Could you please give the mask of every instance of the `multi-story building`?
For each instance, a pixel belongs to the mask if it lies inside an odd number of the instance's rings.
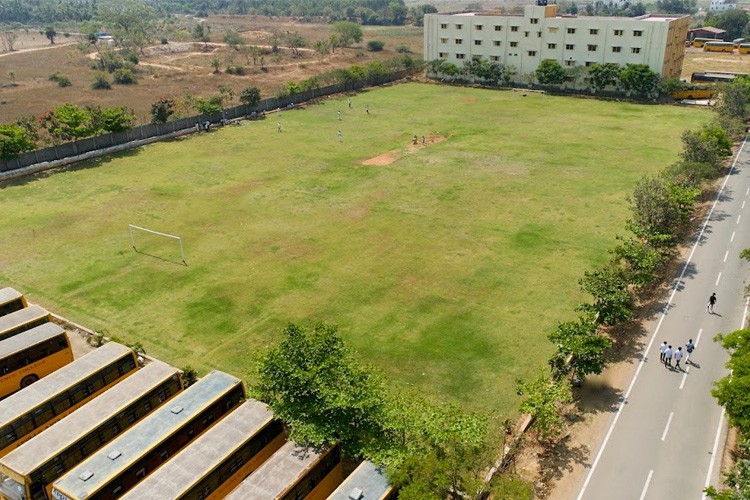
[[[731,3],[725,0],[711,0],[709,8],[709,12],[713,13],[720,12],[737,8],[737,3]]]
[[[467,12],[451,14],[429,14],[424,16],[424,56],[426,61],[443,59],[461,66],[466,60],[484,58],[506,66],[513,65],[519,80],[525,75],[534,72],[543,59],[554,59],[564,67],[589,66],[596,63],[645,64],[664,77],[679,77],[684,56],[684,48],[690,16],[670,16],[648,15],[635,18],[557,16],[557,5],[546,5],[546,0],[537,0],[537,5],[525,6],[523,15],[502,15],[489,12]]]

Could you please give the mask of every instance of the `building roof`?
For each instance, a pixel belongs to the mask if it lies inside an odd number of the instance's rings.
[[[726,33],[726,31],[718,28],[712,27],[708,26],[710,27],[704,27],[689,29],[688,32],[693,32],[702,31],[709,32],[717,34],[721,34]]]

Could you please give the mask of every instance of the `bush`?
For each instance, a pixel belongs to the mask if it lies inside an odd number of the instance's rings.
[[[246,70],[244,66],[240,65],[233,66],[229,65],[231,66],[227,66],[226,70],[225,70],[227,74],[236,75],[244,75],[246,74]]]
[[[245,89],[240,93],[239,98],[240,102],[249,106],[254,107],[258,105],[260,101],[261,96],[260,91],[257,87],[250,87]]]
[[[402,45],[396,48],[396,52],[402,54],[408,54],[412,53],[411,49],[409,47]]]
[[[132,70],[125,68],[121,68],[114,71],[113,76],[114,82],[118,84],[128,85],[137,83],[137,80]]]
[[[384,47],[385,43],[379,40],[372,40],[367,42],[367,50],[370,51],[375,52],[382,51]]]
[[[97,90],[106,90],[111,89],[111,85],[107,78],[105,74],[100,72],[94,76],[94,80],[91,85],[91,88]]]
[[[57,82],[59,87],[68,87],[72,85],[72,83],[69,78],[63,75],[59,72],[55,72],[49,76],[49,80]]]
[[[124,56],[124,60],[136,65],[139,63],[139,59],[136,53],[128,53]]]
[[[160,40],[160,43],[163,45],[168,44],[168,39],[166,37],[162,37]]]

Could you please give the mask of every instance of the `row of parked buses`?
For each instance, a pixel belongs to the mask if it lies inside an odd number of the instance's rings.
[[[733,53],[735,48],[736,48],[739,54],[746,54],[750,53],[750,43],[744,43],[744,41],[727,42],[725,41],[707,38],[695,38],[692,42],[692,46],[698,48],[703,48],[704,51],[709,52],[724,52]]]
[[[284,426],[263,403],[247,398],[241,380],[222,372],[213,371],[186,389],[179,370],[157,360],[140,367],[135,351],[111,341],[0,401],[0,498],[8,500],[185,499],[233,499],[336,500],[369,498],[382,500],[396,497],[382,472],[366,461],[345,479],[338,445],[313,451],[287,441]],[[59,326],[48,323],[27,330],[61,330]],[[3,340],[0,344],[22,337],[23,333]]]

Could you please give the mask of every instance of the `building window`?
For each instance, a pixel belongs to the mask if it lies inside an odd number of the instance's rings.
[[[456,24],[455,26],[457,30],[461,30],[462,28],[462,24]]]
[[[448,42],[448,38],[441,38],[440,40],[442,44],[447,44]]]
[[[518,42],[512,41],[510,43],[510,47],[516,47],[518,46]]]
[[[474,40],[474,45],[478,46],[482,45],[482,40]]]
[[[615,53],[620,53],[621,51],[621,47],[619,46],[613,46],[612,48],[612,52]]]
[[[540,38],[541,38],[542,34],[542,32],[541,31],[537,31],[537,37]]]
[[[576,30],[575,28],[567,28],[567,34],[575,34]]]
[[[475,25],[475,28],[477,31],[481,31],[483,29],[483,25]]]
[[[633,54],[637,54],[640,53],[641,48],[634,47],[630,49]]]
[[[585,63],[585,67],[589,67],[595,64],[594,62],[588,61]]]
[[[596,51],[597,49],[597,45],[592,44],[588,44],[587,46],[587,50],[590,51]]]
[[[456,59],[463,59],[465,58],[465,54],[459,53],[456,54]]]
[[[439,58],[444,59],[448,57],[448,53],[443,52],[439,52]]]
[[[462,39],[455,39],[455,44],[462,44]]]
[[[565,47],[566,50],[574,50],[574,44],[566,44]]]
[[[548,27],[549,32],[552,33],[557,33],[558,29],[557,27]]]
[[[549,43],[548,45],[548,49],[556,49],[556,44],[554,43]]]
[[[538,24],[539,20],[538,18],[530,18],[530,23],[533,24]]]
[[[529,33],[530,33],[529,31],[525,31],[524,34],[525,37],[529,37]]]
[[[513,32],[517,32],[519,27],[517,26],[511,26],[511,31]]]
[[[639,30],[634,30],[633,32],[633,36],[637,37],[641,37],[643,33],[643,31]]]
[[[614,31],[614,35],[617,36],[623,36],[624,32],[624,30],[620,30],[616,29]]]
[[[446,24],[441,24],[440,27],[442,29],[447,29],[448,27],[448,25]]]
[[[493,61],[499,61],[499,57],[497,56],[490,56],[490,60]]]
[[[535,55],[536,57],[536,51],[528,51],[528,56],[534,57]]]
[[[600,31],[597,29],[590,29],[589,31],[590,35],[598,35],[598,31]]]
[[[494,46],[499,46],[501,45],[501,41],[497,40],[496,40],[492,42]]]
[[[575,61],[571,60],[567,60],[566,62],[565,60],[565,65],[568,66],[575,66]]]
[[[494,31],[502,31],[502,26],[498,25],[495,25],[494,27]]]

